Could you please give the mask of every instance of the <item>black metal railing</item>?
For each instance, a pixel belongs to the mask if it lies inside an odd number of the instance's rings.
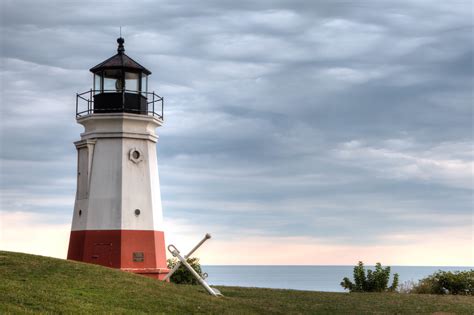
[[[157,117],[164,120],[164,98],[152,92],[139,92],[131,90],[92,90],[91,90],[76,94],[76,118],[87,116],[95,113],[116,112],[123,112],[141,114]],[[98,110],[94,105],[94,96],[109,93],[122,94],[122,97],[119,106],[114,106],[117,104],[113,104],[114,107],[109,107],[105,109]],[[146,109],[134,109],[127,106],[125,95],[137,95],[137,97],[144,97],[146,104]]]

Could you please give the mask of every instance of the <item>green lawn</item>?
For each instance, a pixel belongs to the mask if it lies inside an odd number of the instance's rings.
[[[137,314],[141,313],[168,314],[210,313],[215,314],[430,314],[438,312],[438,314],[474,314],[474,298],[463,296],[448,296],[364,293],[334,293],[231,287],[218,287],[225,296],[218,298],[211,297],[199,286],[183,286],[170,284],[104,267],[32,255],[0,251],[0,313],[92,313]]]

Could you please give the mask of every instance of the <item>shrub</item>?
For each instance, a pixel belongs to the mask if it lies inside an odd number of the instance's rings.
[[[429,276],[420,280],[417,284],[414,285],[410,292],[410,293],[429,294],[442,294],[465,295],[474,295],[474,270],[472,269],[468,271],[462,271],[448,272],[440,270]]]
[[[170,279],[171,282],[178,284],[187,284],[196,285],[200,283],[182,263],[177,270],[173,274]],[[201,277],[203,273],[198,258],[188,258],[187,261]],[[180,261],[176,258],[166,260],[169,269],[173,268],[173,267]]]
[[[388,291],[392,292],[396,290],[398,283],[399,276],[395,272],[392,284],[389,288],[388,284],[390,277],[390,267],[383,268],[381,264],[377,263],[374,271],[370,270],[365,271],[364,266],[362,261],[359,261],[358,265],[355,266],[353,273],[354,283],[345,277],[340,285],[351,292],[383,292]]]
[[[408,294],[413,292],[412,291],[416,283],[412,280],[408,280],[400,284],[397,290],[400,293]]]

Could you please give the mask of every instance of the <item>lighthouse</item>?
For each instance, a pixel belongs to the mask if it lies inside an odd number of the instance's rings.
[[[148,81],[150,71],[125,54],[124,39],[120,37],[117,41],[118,45],[117,54],[90,69],[93,75],[93,88],[76,96],[76,121],[85,128],[75,145],[77,150],[77,187],[67,259],[102,265],[163,280],[168,271],[166,262],[161,200],[156,147],[158,136],[154,131],[163,124],[163,98],[153,92],[149,92]]]

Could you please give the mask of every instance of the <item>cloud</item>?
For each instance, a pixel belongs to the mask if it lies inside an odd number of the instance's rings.
[[[409,141],[405,141],[400,139],[391,139],[385,141],[386,147],[375,147],[369,146],[356,140],[344,143],[333,153],[336,157],[344,160],[353,161],[354,165],[368,170],[375,173],[379,176],[397,179],[412,180],[419,180],[472,190],[474,171],[473,152],[469,149],[472,143],[441,143],[432,148],[426,150],[415,152],[409,152],[414,149],[419,151],[420,146]]]
[[[472,228],[473,141],[472,76],[472,11],[469,4],[422,1],[366,1],[362,2],[330,1],[202,1],[194,3],[121,1],[119,6],[109,2],[9,1],[2,3],[0,69],[1,74],[0,141],[0,209],[5,213],[23,214],[34,229],[46,224],[69,225],[74,198],[76,155],[73,143],[83,129],[74,122],[75,93],[91,89],[92,79],[88,69],[113,54],[120,20],[127,53],[153,71],[148,86],[165,98],[165,125],[159,129],[158,157],[165,219],[173,239],[189,245],[204,232],[213,231],[218,245],[248,246],[260,250],[273,243],[274,252],[289,250],[294,239],[306,250],[322,250],[337,262],[345,250],[347,259],[357,260],[357,251],[366,251],[369,259],[384,243],[404,252],[403,262],[464,264],[467,257],[455,250],[465,250],[466,240],[455,246],[460,231]],[[435,248],[424,237],[435,237],[444,230],[443,250],[449,250],[454,260],[443,260],[428,250],[423,257],[416,255],[415,244]],[[260,258],[232,258],[245,264],[264,260]],[[38,222],[38,213],[44,214],[45,223]]]

